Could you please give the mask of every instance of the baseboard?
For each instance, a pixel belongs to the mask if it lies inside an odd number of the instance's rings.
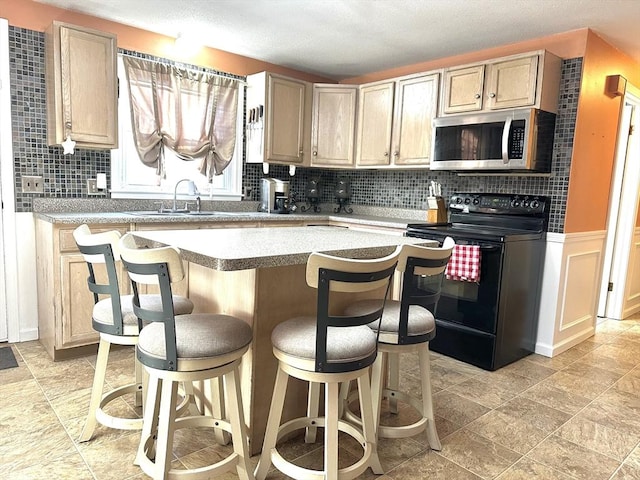
[[[29,328],[27,329],[21,329],[20,332],[20,342],[24,342],[29,341],[38,340],[39,336],[38,335],[38,329],[36,328]]]

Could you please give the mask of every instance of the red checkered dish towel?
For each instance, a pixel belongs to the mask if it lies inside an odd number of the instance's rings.
[[[479,283],[480,279],[480,268],[481,254],[479,245],[459,245],[455,245],[451,256],[446,268],[445,275],[447,279],[452,280],[465,281]]]

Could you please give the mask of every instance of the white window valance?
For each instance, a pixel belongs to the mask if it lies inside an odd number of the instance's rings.
[[[160,176],[163,171],[163,148],[170,148],[183,160],[201,159],[200,172],[210,179],[215,175],[220,175],[232,160],[236,141],[238,81],[205,72],[198,72],[139,58],[123,57],[129,88],[134,142],[141,161],[149,167],[154,167]]]

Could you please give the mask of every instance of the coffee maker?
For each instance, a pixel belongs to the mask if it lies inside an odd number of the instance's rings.
[[[290,182],[271,178],[262,178],[261,182],[260,203],[259,211],[273,213],[290,213],[289,202]]]

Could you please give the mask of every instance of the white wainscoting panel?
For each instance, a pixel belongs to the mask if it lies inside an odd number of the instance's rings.
[[[605,235],[604,231],[570,234],[562,234],[548,233],[541,296],[536,353],[551,357],[568,349],[593,335],[595,331],[599,290],[601,280]]]
[[[624,300],[622,314],[622,318],[624,319],[640,311],[640,227],[635,229],[630,251]]]
[[[35,229],[34,218],[32,212],[24,212],[15,214],[16,224],[17,250],[17,262],[19,267],[17,273],[17,281],[19,297],[19,337],[18,341],[38,340],[38,324],[36,262]]]

